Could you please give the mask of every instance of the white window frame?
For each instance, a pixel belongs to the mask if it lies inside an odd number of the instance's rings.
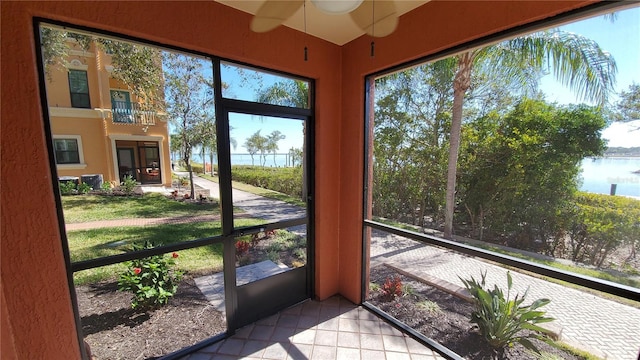
[[[83,151],[82,139],[80,135],[67,135],[59,134],[51,136],[54,139],[69,139],[76,140],[78,146],[78,150],[79,158],[80,163],[76,164],[58,164],[56,160],[56,165],[57,169],[62,170],[79,169],[83,169],[87,167],[87,164],[85,163]],[[55,146],[54,151],[55,153]]]

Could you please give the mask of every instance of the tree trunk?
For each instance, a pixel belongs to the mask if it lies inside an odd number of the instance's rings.
[[[193,175],[192,166],[189,162],[188,166],[190,182],[190,199],[193,199],[195,196],[195,189],[193,179]]]
[[[210,167],[210,174],[213,178],[214,174],[214,169],[213,165],[214,159],[214,152],[212,148],[209,154],[210,156],[211,169]]]
[[[460,144],[463,103],[465,94],[470,86],[472,59],[472,55],[469,51],[458,56],[458,68],[454,80],[454,96],[450,140],[450,145],[448,161],[445,216],[444,238],[448,239],[452,239],[453,231],[453,220],[455,205],[455,190],[457,170],[457,163]]]

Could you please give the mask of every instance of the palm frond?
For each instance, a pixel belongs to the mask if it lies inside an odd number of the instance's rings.
[[[512,71],[517,71],[527,65],[534,69],[551,72],[559,82],[574,91],[580,99],[595,102],[599,105],[605,105],[608,101],[608,97],[614,90],[617,67],[614,59],[611,54],[603,50],[596,42],[578,34],[555,29],[531,34],[503,42],[490,47],[486,50],[492,58],[500,57],[501,65],[515,65]]]

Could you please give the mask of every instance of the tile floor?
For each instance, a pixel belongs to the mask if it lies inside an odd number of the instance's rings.
[[[445,358],[394,328],[373,314],[341,297],[333,297],[322,302],[308,301],[285,310],[268,318],[263,319],[242,328],[233,336],[185,357],[180,360],[271,359],[319,359],[326,360],[341,359],[356,360],[375,359],[439,360]]]

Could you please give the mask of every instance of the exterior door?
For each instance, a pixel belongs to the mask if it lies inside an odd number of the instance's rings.
[[[124,181],[125,176],[130,176],[137,181],[136,170],[134,153],[134,149],[130,148],[117,148],[117,156],[120,182]]]
[[[308,203],[309,193],[306,153],[308,141],[304,130],[308,121],[306,117],[291,118],[255,113],[244,113],[237,111],[225,111],[223,119],[227,125],[226,134],[228,138],[219,158],[220,182],[222,193],[231,193],[231,199],[223,199],[223,230],[229,235],[224,247],[233,249],[228,251],[235,254],[234,258],[225,257],[225,272],[232,276],[224,280],[233,284],[232,296],[227,296],[227,314],[229,323],[239,327],[267,316],[310,297],[312,288],[311,219]],[[232,188],[230,180],[251,182],[242,175],[249,169],[272,175],[262,181],[270,182],[269,188],[277,188],[288,201],[262,196]],[[231,201],[232,207],[224,206],[224,201]]]
[[[144,184],[157,184],[161,183],[161,177],[160,156],[158,144],[151,145],[153,144],[146,142],[143,145],[138,147],[141,159],[141,177],[140,181]]]

